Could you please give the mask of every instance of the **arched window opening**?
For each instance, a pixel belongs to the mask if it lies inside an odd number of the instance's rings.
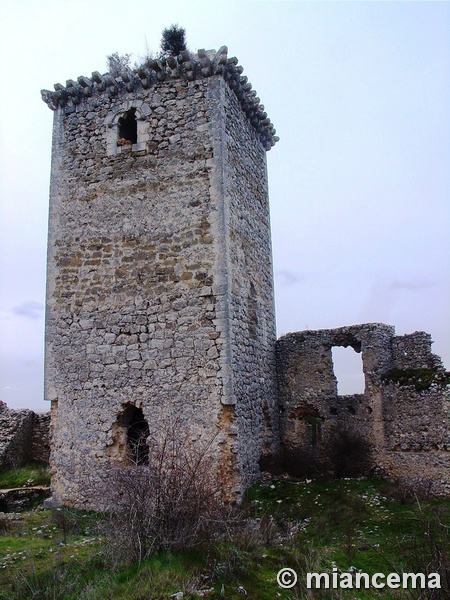
[[[365,389],[365,381],[363,369],[361,353],[356,352],[352,347],[346,347],[336,346],[332,348],[332,356],[334,372],[337,382],[338,395],[348,395],[363,394]]]
[[[310,442],[312,447],[316,447],[322,438],[322,424],[324,420],[322,417],[314,415],[304,415],[303,420],[307,423],[310,437]]]
[[[126,450],[128,458],[136,465],[141,465],[148,464],[149,447],[148,449],[147,439],[149,435],[149,426],[143,415],[142,409],[136,407],[132,405],[128,405],[123,412],[121,416],[118,420],[119,424],[124,428],[126,435]]]
[[[119,146],[137,144],[137,129],[136,108],[131,108],[120,117],[118,121],[118,141],[117,143]]]

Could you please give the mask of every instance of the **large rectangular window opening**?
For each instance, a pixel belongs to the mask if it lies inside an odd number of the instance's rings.
[[[334,346],[332,349],[332,356],[334,373],[337,380],[337,389],[338,395],[348,395],[363,394],[365,390],[365,380],[363,370],[362,358],[361,353],[356,352],[351,346],[346,347]]]

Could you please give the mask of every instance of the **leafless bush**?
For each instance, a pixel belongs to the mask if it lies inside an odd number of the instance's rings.
[[[124,71],[128,69],[130,65],[130,54],[120,55],[116,52],[112,54],[107,56],[107,66],[109,74],[113,77],[117,77]]]
[[[441,589],[426,589],[417,594],[411,593],[411,597],[423,600],[448,600],[450,596],[450,512],[447,506],[435,507],[431,510],[423,508],[418,501],[415,518],[413,535],[408,539],[408,543],[399,549],[399,555],[406,564],[411,572],[423,573],[427,579],[430,573],[439,573]]]
[[[183,430],[177,422],[162,427],[148,438],[149,451],[147,464],[122,466],[112,469],[106,492],[109,496],[110,505],[116,507],[107,524],[108,546],[118,560],[127,556],[139,561],[153,553],[165,550],[177,551],[208,542],[225,529],[231,510],[222,503],[213,457],[210,451],[213,442],[193,441],[188,432]]]
[[[8,533],[10,531],[11,527],[11,523],[5,518],[4,518],[2,514],[0,517],[0,535],[4,535]]]
[[[84,519],[77,510],[66,507],[60,507],[52,510],[51,516],[51,520],[58,529],[62,536],[61,543],[65,546],[68,542],[69,534],[79,534],[83,532],[85,528],[85,523],[83,523]]]
[[[233,543],[237,548],[246,551],[252,551],[261,547],[271,547],[281,535],[281,531],[279,526],[273,517],[267,513],[263,514],[260,518],[252,518],[247,514],[237,514],[231,531]]]
[[[16,574],[10,589],[4,591],[0,591],[0,600],[22,600],[26,598],[37,600],[63,600],[68,597],[73,597],[72,595],[79,584],[79,577],[69,570],[69,566],[62,561],[61,557],[58,555],[53,557],[53,562],[47,570],[41,571],[33,560],[27,562],[27,569],[17,569]]]
[[[211,580],[221,580],[233,577],[246,576],[246,569],[242,558],[238,550],[235,548],[223,547],[225,548],[216,548],[214,558],[210,558],[210,572]]]
[[[423,479],[410,480],[397,478],[385,482],[381,490],[384,495],[404,505],[407,504],[415,504],[417,501],[428,500],[433,496],[434,481]]]

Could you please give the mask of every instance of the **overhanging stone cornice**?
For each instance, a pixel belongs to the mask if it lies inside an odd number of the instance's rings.
[[[58,83],[54,85],[55,91],[41,90],[42,98],[52,110],[80,105],[87,99],[93,96],[107,95],[112,97],[149,88],[160,82],[174,80],[182,80],[193,81],[218,75],[222,76],[239,100],[243,110],[261,140],[265,149],[269,150],[280,139],[275,135],[276,131],[248,78],[243,75],[243,67],[238,64],[238,59],[234,57],[228,58],[228,48],[224,46],[218,50],[198,50],[196,54],[185,50],[177,57],[171,56],[152,60],[137,69],[124,69],[117,78],[108,73],[103,75],[96,71],[89,77],[81,76],[74,80],[68,79],[65,86]]]

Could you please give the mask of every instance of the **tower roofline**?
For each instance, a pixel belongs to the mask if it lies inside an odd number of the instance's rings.
[[[41,90],[42,98],[52,111],[60,108],[73,107],[82,103],[85,98],[106,95],[113,97],[123,93],[128,93],[150,88],[158,82],[176,80],[193,81],[217,75],[222,76],[239,100],[243,110],[251,124],[258,134],[265,149],[269,150],[280,139],[275,135],[276,131],[248,78],[243,75],[243,67],[238,64],[238,59],[234,57],[228,58],[228,48],[224,45],[218,50],[198,50],[196,54],[184,50],[178,57],[170,56],[152,60],[137,69],[126,68],[115,78],[109,73],[102,75],[95,70],[91,77],[79,76],[76,81],[70,79],[66,81],[66,87],[59,83],[54,85],[55,91]]]

